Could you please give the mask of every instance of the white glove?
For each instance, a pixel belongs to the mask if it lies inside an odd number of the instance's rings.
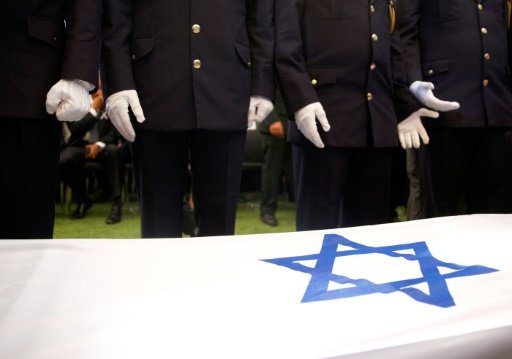
[[[131,142],[135,141],[135,132],[130,121],[129,112],[130,107],[136,118],[137,122],[141,123],[145,121],[145,119],[136,90],[123,90],[109,96],[106,101],[106,110],[107,114],[114,126],[125,139]]]
[[[420,137],[424,144],[428,144],[429,138],[427,133],[422,123],[421,117],[439,118],[439,113],[434,111],[429,110],[425,108],[422,108],[417,111],[413,113],[408,117],[398,124],[398,128],[399,140],[403,149],[418,148],[421,146]]]
[[[62,79],[54,85],[47,94],[46,105],[46,111],[50,114],[56,114],[57,119],[60,121],[79,121],[88,113],[91,105],[91,98],[88,91],[93,90],[94,86],[82,80],[68,80]]]
[[[316,102],[308,105],[295,112],[295,121],[299,130],[301,131],[303,135],[317,147],[320,148],[324,148],[325,146],[320,137],[317,127],[316,118],[324,131],[327,132],[331,129],[324,110],[320,102]]]
[[[411,84],[409,88],[411,92],[421,103],[427,107],[437,111],[442,111],[442,112],[455,110],[459,109],[460,106],[458,102],[453,102],[443,101],[434,96],[433,91],[434,87],[433,83],[429,82],[416,81]]]
[[[250,101],[248,112],[248,128],[252,128],[255,122],[260,123],[270,114],[274,107],[271,101],[264,97],[260,96],[251,96]]]

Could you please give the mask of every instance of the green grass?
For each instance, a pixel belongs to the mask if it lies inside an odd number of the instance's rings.
[[[140,238],[140,224],[137,203],[130,203],[124,206],[122,220],[119,224],[107,225],[105,221],[110,209],[110,203],[104,203],[95,203],[88,212],[85,218],[78,220],[71,220],[66,210],[59,205],[56,208],[56,217],[54,231],[54,238]],[[74,211],[75,205],[72,204],[69,212]]]
[[[102,203],[95,203],[85,218],[78,220],[70,220],[68,212],[72,212],[76,206],[73,203],[69,211],[64,207],[57,205],[54,238],[60,239],[69,238],[108,238],[117,239],[123,238],[127,239],[136,238],[140,238],[140,220],[136,201],[132,200],[123,206],[123,214],[122,221],[116,224],[110,225],[105,224],[105,220],[110,208],[110,203],[106,202]],[[274,233],[281,232],[291,232],[295,230],[295,204],[288,202],[284,199],[279,202],[276,218],[280,224],[276,227],[271,227],[262,223],[259,218],[259,196],[250,194],[242,194],[238,206],[235,233],[240,234]]]
[[[63,206],[57,205],[54,237],[58,239],[69,238],[103,238],[122,239],[140,238],[140,221],[137,202],[133,199],[123,206],[123,217],[120,223],[109,225],[105,224],[105,220],[110,208],[110,203],[95,203],[84,219],[72,221]],[[276,215],[279,225],[275,227],[271,227],[262,223],[259,218],[259,194],[244,193],[240,197],[238,205],[235,231],[236,235],[249,234],[291,232],[295,231],[295,204],[287,201],[284,197],[280,199]],[[405,207],[397,207],[397,213],[400,221],[405,221]],[[71,205],[70,212],[75,209],[75,205]]]
[[[284,199],[280,200],[278,204],[278,208],[275,215],[278,222],[278,227],[272,227],[262,223],[260,220],[259,201],[258,197],[253,198],[249,195],[247,195],[238,203],[237,216],[235,228],[235,234],[239,235],[246,234],[274,233],[285,232],[291,232],[295,231],[295,203],[291,203]]]

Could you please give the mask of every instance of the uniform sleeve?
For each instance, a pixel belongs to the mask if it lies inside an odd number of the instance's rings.
[[[512,6],[507,3],[506,6],[507,6],[506,11],[507,17],[508,33],[508,59],[509,75],[512,79]],[[511,8],[508,7],[510,6]]]
[[[413,94],[409,91],[409,85],[407,81],[407,69],[401,37],[397,30],[391,34],[391,62],[393,74],[393,99],[394,97],[395,108],[399,121],[401,121],[417,110],[423,107]]]
[[[397,29],[400,34],[403,47],[404,57],[406,65],[407,77],[407,83],[410,84],[415,81],[420,81],[423,79],[421,67],[421,57],[419,39],[420,4],[420,0],[400,0],[396,2]]]
[[[61,73],[61,78],[72,79],[78,79],[86,81],[97,87],[98,82],[99,59],[101,36],[101,0],[64,0],[63,2],[66,27],[66,42]]]
[[[103,0],[103,37],[102,58],[106,81],[106,87],[109,95],[121,91],[126,90],[135,89],[135,83],[133,77],[130,56],[130,38],[132,30],[133,0]]]
[[[251,87],[251,94],[256,95],[263,96],[272,100],[274,99],[274,42],[275,37],[274,26],[274,0],[247,0],[247,24],[251,54],[251,66],[252,70]]]
[[[276,69],[279,86],[284,102],[289,113],[292,114],[307,105],[319,101],[316,92],[311,84],[306,69],[305,64],[300,22],[302,11],[303,0],[275,0],[276,54]]]

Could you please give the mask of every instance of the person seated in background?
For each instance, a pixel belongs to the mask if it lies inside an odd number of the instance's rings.
[[[92,95],[93,100],[90,112],[80,121],[73,123],[64,123],[63,128],[65,145],[60,155],[60,172],[62,180],[72,188],[73,196],[78,204],[70,218],[75,219],[85,218],[88,210],[92,207],[93,201],[86,193],[86,178],[84,168],[85,163],[91,161],[100,163],[106,167],[107,177],[112,200],[111,210],[106,219],[106,224],[113,224],[121,221],[122,213],[121,193],[123,181],[123,155],[120,144],[120,136],[110,122],[101,118],[104,102],[101,86],[96,93]]]

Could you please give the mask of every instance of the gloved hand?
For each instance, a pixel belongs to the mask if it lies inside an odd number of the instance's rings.
[[[252,128],[255,122],[260,123],[270,114],[274,107],[271,101],[264,97],[260,96],[251,96],[250,101],[248,112],[248,128]]]
[[[411,84],[409,88],[411,92],[421,103],[427,107],[437,111],[442,111],[442,112],[455,110],[459,109],[460,106],[458,102],[453,102],[443,101],[434,96],[433,92],[434,86],[431,82],[416,81]]]
[[[429,138],[427,133],[422,123],[421,117],[439,118],[439,113],[434,111],[429,110],[425,108],[421,108],[402,121],[398,124],[398,128],[399,140],[403,149],[418,148],[421,146],[420,137],[424,144],[428,144]]]
[[[46,111],[50,114],[56,114],[57,119],[60,121],[80,121],[89,111],[91,103],[91,98],[88,91],[93,90],[94,86],[82,80],[68,80],[62,79],[54,85],[47,94],[46,105]]]
[[[318,119],[318,121],[325,132],[327,132],[331,129],[324,110],[320,102],[316,102],[308,105],[295,112],[295,121],[299,130],[301,131],[303,135],[317,147],[320,148],[324,148],[325,146],[320,137],[318,132],[316,120]]]
[[[130,121],[129,112],[130,107],[136,118],[137,122],[141,123],[145,121],[145,119],[136,90],[123,90],[109,96],[106,101],[106,110],[107,114],[114,126],[125,139],[131,142],[135,141],[135,132]]]

